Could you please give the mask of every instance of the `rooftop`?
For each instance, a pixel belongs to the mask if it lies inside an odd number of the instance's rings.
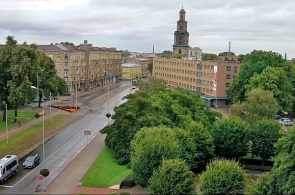
[[[125,63],[121,65],[122,67],[129,68],[138,67],[142,67],[138,64],[132,63]]]

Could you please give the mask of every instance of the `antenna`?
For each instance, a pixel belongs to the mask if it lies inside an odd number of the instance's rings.
[[[229,41],[229,48],[228,52],[230,55],[231,49],[231,41]]]

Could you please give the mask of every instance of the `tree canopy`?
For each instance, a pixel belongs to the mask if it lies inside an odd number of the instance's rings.
[[[215,149],[215,154],[218,156],[230,159],[238,159],[238,158],[243,156],[247,153],[248,135],[249,125],[238,117],[231,117],[229,118],[223,119],[215,122],[215,123],[212,129],[211,128],[211,133],[213,138]]]
[[[249,134],[249,139],[251,140],[252,144],[252,154],[256,156],[259,156],[263,161],[263,163],[271,157],[275,155],[275,148],[274,146],[277,142],[281,135],[281,128],[280,124],[276,121],[274,120],[270,120],[265,119],[258,121],[253,125],[251,126]]]
[[[253,194],[257,195],[268,194],[266,195],[276,194],[280,195],[291,194],[295,194],[295,160],[294,162],[295,156],[295,128],[293,127],[291,131],[287,133],[281,138],[279,140],[277,144],[276,143],[277,151],[278,155],[275,161],[274,167],[272,168],[271,172],[263,176],[260,180],[256,185]]]
[[[149,185],[149,190],[150,194],[155,194],[160,195],[165,194],[178,195],[195,194],[195,190],[194,179],[193,175],[184,161],[180,159],[172,159],[170,160],[164,160],[161,165],[159,169],[155,172],[150,180]]]
[[[234,195],[239,194],[244,194],[245,188],[245,177],[244,170],[240,167],[238,163],[234,161],[226,160],[220,159],[222,160],[216,160],[211,163],[207,165],[206,170],[200,177],[201,188],[202,194],[209,195],[226,194],[230,194]]]
[[[276,67],[280,67],[283,68],[289,75],[291,64],[286,60],[279,54],[275,52],[269,51],[255,50],[248,54],[246,55],[243,60],[243,67],[242,65],[238,75],[233,81],[230,86],[227,92],[227,96],[230,101],[234,103],[246,101],[247,98],[246,93],[247,90],[246,85],[250,83],[249,82],[252,76],[256,73],[258,74],[258,75],[262,73],[264,69],[268,66],[276,68]]]
[[[170,90],[165,87],[163,80],[154,78],[151,82],[140,84],[140,91],[136,93],[127,96],[128,101],[115,109],[115,114],[113,117],[115,120],[113,124],[104,128],[101,132],[107,134],[105,141],[107,146],[113,150],[115,158],[118,159],[119,163],[128,163],[130,160],[130,143],[137,131],[138,131],[143,127],[154,127],[162,125],[173,128],[177,127],[184,128],[189,125],[194,121],[198,122],[209,128],[211,128],[217,117],[222,116],[219,113],[211,111],[205,102],[201,99],[199,95],[195,94],[183,89],[178,88],[174,90]]]
[[[277,102],[275,98],[273,96],[273,92],[269,91],[266,91],[258,88],[250,91],[247,95],[247,101],[240,104],[241,103],[236,103],[231,106],[231,114],[234,116],[238,116],[244,120],[251,124],[256,122],[257,120],[266,119],[275,119],[276,113],[278,109]]]
[[[218,56],[216,54],[208,53],[202,53],[202,60],[205,61],[217,61],[218,60]]]

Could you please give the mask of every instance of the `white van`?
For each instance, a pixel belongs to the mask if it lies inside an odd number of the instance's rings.
[[[0,160],[0,184],[2,185],[8,178],[17,173],[19,166],[18,159],[16,155],[8,155],[6,156]]]

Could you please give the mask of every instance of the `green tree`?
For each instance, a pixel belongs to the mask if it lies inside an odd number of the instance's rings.
[[[241,103],[236,103],[231,106],[231,114],[234,116],[238,116],[243,119],[249,123],[253,123],[258,120],[264,119],[275,119],[276,113],[278,109],[277,102],[275,98],[274,99],[273,94],[271,91],[267,91],[257,88],[259,89],[254,89],[247,94],[247,101],[240,104]]]
[[[6,37],[6,45],[9,46],[16,46],[17,45],[17,41],[15,40],[14,36],[10,36],[10,35]]]
[[[266,160],[275,155],[275,148],[274,146],[277,142],[281,135],[281,127],[279,123],[277,121],[273,120],[268,120],[264,119],[257,122],[250,128],[249,139],[251,140],[252,144],[252,151],[253,155],[259,156],[263,161],[263,165]]]
[[[247,93],[253,89],[258,88],[260,88],[264,90],[272,91],[275,98],[283,110],[284,109],[291,110],[292,104],[294,100],[293,96],[292,95],[292,91],[293,89],[289,77],[288,79],[286,73],[283,68],[275,68],[268,66],[263,70],[261,74],[258,75],[256,72],[253,77],[252,76],[248,84],[246,85]]]
[[[173,52],[169,50],[165,50],[161,53],[164,54],[168,54],[169,55],[173,54]]]
[[[214,156],[214,146],[213,139],[209,131],[207,129],[206,130],[202,124],[195,122],[193,122],[187,126],[186,129],[189,133],[190,136],[193,140],[195,144],[195,149],[194,154],[195,152],[193,163],[194,166],[191,166],[191,169],[195,172],[200,172],[204,170],[206,166]],[[184,151],[188,152],[188,149]]]
[[[126,58],[130,56],[131,55],[129,51],[127,50],[123,51],[121,51],[122,53],[122,57]]]
[[[153,174],[153,173],[161,164],[163,159],[171,159],[178,158],[180,155],[181,150],[180,150],[178,141],[174,135],[173,130],[162,126],[163,127],[144,128],[137,132],[134,138],[131,142],[131,167],[133,171],[134,175],[135,182],[140,185],[144,187],[148,185],[149,180]]]
[[[274,167],[272,168],[271,172],[267,174],[259,181],[255,187],[254,192],[255,195],[265,194],[269,195],[274,194],[280,195],[291,194],[295,194],[295,168],[294,170],[295,164],[295,128],[293,127],[291,131],[287,133],[281,138],[279,140],[277,144],[276,143],[277,151],[278,155],[275,161]]]
[[[166,89],[166,85],[165,80],[157,78],[158,77],[151,77],[147,80],[140,80],[138,84],[140,92],[147,93],[156,93],[165,89]]]
[[[244,156],[247,152],[248,135],[248,131],[249,127],[247,123],[239,118],[240,117],[231,117],[229,118],[220,120],[215,122],[215,123],[211,131],[215,148],[215,153],[217,156],[224,157],[230,159],[237,159],[240,157]]]
[[[229,52],[225,51],[227,52],[222,52],[217,55],[220,56],[227,56],[229,54],[233,56],[234,55],[236,54],[233,52]]]
[[[148,63],[148,70],[150,73],[151,75],[153,71],[153,62],[149,62],[151,63]]]
[[[287,72],[290,68],[290,63],[285,60],[281,55],[275,52],[269,51],[254,50],[250,54],[246,55],[243,61],[243,67],[242,65],[238,75],[233,81],[230,86],[227,92],[227,96],[230,101],[234,103],[246,101],[246,90],[247,90],[245,86],[249,83],[250,78],[256,73],[261,74],[264,69],[268,66],[273,67],[282,67]]]
[[[217,61],[218,60],[218,56],[216,54],[208,53],[202,53],[202,60],[205,61],[209,61],[209,60],[213,61]]]
[[[247,55],[249,54],[244,55],[246,54],[239,54],[238,57],[238,61],[242,63],[243,63],[243,61],[246,56]]]
[[[243,170],[239,165],[238,163],[234,161],[224,160],[216,160],[206,166],[206,170],[205,172],[201,174],[200,179],[202,194],[214,195],[217,194],[244,194],[245,190],[245,175]]]
[[[154,172],[154,173],[150,180],[149,189],[150,194],[160,194],[158,195],[167,194],[175,195],[190,194],[195,194],[195,188],[193,175],[184,161],[179,159],[174,159],[170,160],[163,160],[162,164],[159,169],[158,171]]]

